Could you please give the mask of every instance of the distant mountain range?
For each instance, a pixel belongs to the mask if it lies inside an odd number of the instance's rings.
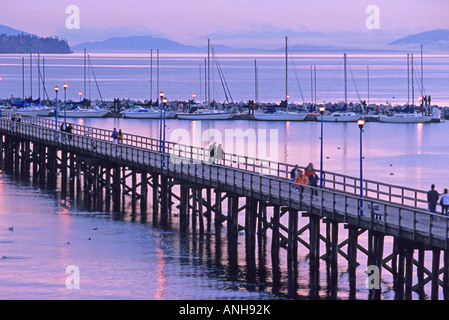
[[[143,51],[147,52],[153,49],[158,49],[162,51],[169,52],[197,53],[207,51],[207,46],[202,47],[186,45],[167,39],[149,36],[133,36],[129,37],[116,37],[101,41],[81,43],[72,47],[72,50],[79,53],[85,49],[91,52],[143,52]],[[214,44],[214,48],[222,52],[236,52],[235,48]],[[260,49],[254,49],[249,48],[245,49],[238,49],[239,52],[255,51],[256,50],[260,51]]]
[[[373,52],[402,51],[409,47],[413,47],[420,44],[425,45],[427,50],[445,50],[449,49],[449,30],[445,29],[438,29],[407,36],[388,43],[387,37],[377,38],[378,44],[371,46],[366,45],[354,39],[359,39],[365,36],[359,34],[351,38],[350,34],[344,34],[338,39],[335,34],[326,34],[319,32],[310,32],[306,34],[289,32],[289,39],[293,38],[295,42],[303,42],[307,44],[297,44],[289,46],[291,51],[300,52]],[[126,53],[135,52],[147,52],[151,50],[158,49],[165,52],[196,53],[203,53],[207,50],[206,41],[208,36],[199,38],[205,42],[205,46],[197,46],[185,45],[178,42],[163,38],[151,36],[130,36],[128,37],[113,37],[102,41],[86,42],[71,46],[71,50],[75,52],[81,52],[85,49],[90,52],[122,52]],[[219,52],[276,52],[283,51],[284,47],[272,48],[258,49],[250,48],[233,48],[230,46],[220,45],[215,42],[220,41],[221,37],[217,34],[217,40],[214,35],[210,35],[213,43],[213,47]],[[28,33],[6,26],[0,24],[0,34],[13,35],[23,34],[28,35]],[[307,41],[314,38],[319,40],[313,42]],[[260,32],[257,39],[262,41]],[[269,31],[267,36],[274,36]],[[251,39],[247,39],[249,44]],[[305,40],[306,35],[309,39]],[[239,35],[231,35],[235,37]],[[346,41],[339,41],[342,39]],[[276,34],[282,34],[278,32]]]
[[[291,51],[300,52],[371,52],[369,51],[383,52],[402,51],[404,48],[421,44],[426,45],[428,50],[433,49],[439,49],[444,50],[449,48],[449,30],[444,29],[440,29],[407,36],[392,42],[371,47],[366,47],[362,44],[357,45],[348,43],[343,45],[326,45],[326,39],[323,39],[322,45],[316,44],[306,44],[289,46]],[[82,43],[72,47],[72,51],[79,52],[85,49],[91,52],[137,52],[148,51],[156,48],[166,52],[183,52],[190,53],[205,52],[206,46],[199,47],[185,45],[175,41],[149,36],[133,36],[129,37],[117,37],[108,39],[103,41]],[[217,45],[212,34],[213,46],[218,52],[275,52],[284,51],[283,47],[276,48],[272,49],[268,48],[265,49],[243,48],[236,49],[229,46]],[[320,38],[324,37],[322,33],[316,33]],[[200,38],[206,42],[207,37]]]
[[[75,51],[81,51],[85,49],[91,52],[124,52],[147,51],[153,48],[157,48],[166,51],[187,52],[198,51],[197,47],[184,45],[177,42],[166,39],[149,36],[132,36],[130,37],[115,37],[102,41],[81,43],[71,48]]]
[[[390,45],[405,45],[414,44],[433,45],[438,43],[442,43],[446,42],[449,46],[449,30],[445,29],[439,29],[437,30],[429,31],[401,38],[395,41],[390,43]]]
[[[9,36],[13,35],[17,35],[22,34],[28,35],[29,33],[19,30],[3,25],[0,25],[0,34],[5,34]]]

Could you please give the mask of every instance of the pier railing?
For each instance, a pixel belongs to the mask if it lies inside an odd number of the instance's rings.
[[[244,196],[255,197],[281,206],[285,206],[292,209],[353,224],[359,227],[381,232],[385,234],[397,236],[446,249],[448,244],[449,217],[445,216],[434,214],[420,208],[408,206],[392,202],[388,199],[362,198],[352,193],[330,188],[317,188],[305,185],[302,192],[295,183],[282,177],[262,174],[251,170],[205,162],[199,162],[192,158],[179,161],[179,157],[171,154],[164,154],[154,150],[129,144],[115,144],[110,141],[107,130],[102,133],[103,139],[96,138],[93,128],[79,127],[71,134],[61,132],[51,128],[26,121],[18,124],[6,118],[0,118],[0,129],[3,133],[58,147],[72,148],[98,158],[110,161],[116,161],[122,165],[134,166],[151,172],[162,173],[170,177],[187,180],[208,187],[218,188]],[[91,134],[83,134],[83,130],[89,133],[91,128]]]
[[[363,184],[364,197],[377,199],[395,203],[402,205],[427,209],[427,193],[426,191],[364,179]],[[224,153],[220,163],[224,166],[228,166],[244,170],[285,179],[290,180],[290,172],[295,166],[295,165],[230,153]],[[172,155],[174,160],[179,161],[191,160],[200,162],[210,163],[215,160],[209,156],[209,149],[201,147],[182,144],[166,141],[165,146],[166,153]],[[323,171],[323,183],[324,187],[356,195],[360,195],[360,178],[327,171]],[[127,133],[124,132],[122,144],[135,147],[159,152],[160,140]],[[72,133],[75,134],[107,141],[111,141],[112,130],[97,128],[71,123],[73,129]],[[48,118],[29,116],[22,116],[22,122],[55,130],[60,130],[61,122],[60,120],[56,126],[55,120]],[[3,111],[1,116],[5,119],[10,119],[13,113],[8,111]],[[298,167],[305,169],[302,165]]]

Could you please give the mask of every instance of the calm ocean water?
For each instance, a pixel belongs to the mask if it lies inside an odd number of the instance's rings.
[[[0,179],[0,255],[5,258],[0,259],[0,299],[195,299],[214,300],[223,299],[236,300],[259,299],[265,300],[309,297],[309,267],[306,249],[299,246],[298,272],[295,293],[289,292],[285,259],[286,253],[282,252],[280,265],[272,266],[269,245],[256,248],[256,259],[249,261],[246,254],[244,234],[239,234],[239,251],[236,257],[229,255],[225,229],[220,234],[212,230],[201,237],[198,233],[178,234],[177,229],[177,217],[168,228],[153,224],[151,217],[144,223],[136,216],[128,202],[121,213],[94,212],[77,203],[62,199],[56,190],[41,190],[29,182],[2,175]],[[429,124],[393,124],[367,123],[364,132],[364,177],[369,179],[426,190],[434,182],[439,190],[449,186],[449,175],[446,169],[449,158],[449,123]],[[194,141],[196,133],[213,129],[225,136],[226,130],[275,130],[278,140],[265,140],[269,146],[274,145],[277,161],[306,165],[309,161],[319,165],[320,147],[320,124],[313,122],[254,122],[241,120],[224,122],[167,120],[167,139],[175,138],[174,129],[182,129]],[[359,176],[359,130],[356,124],[326,123],[324,139],[325,170]],[[147,77],[146,71],[136,67],[134,81],[128,65],[121,65],[121,56],[106,55],[104,62],[110,66],[111,59],[117,61],[109,71],[109,80],[102,80],[101,88],[106,88],[113,83],[121,90],[127,91],[130,97],[144,97],[148,80],[138,89],[134,85]],[[109,129],[116,127],[130,133],[157,138],[159,127],[158,120],[106,119],[72,119],[76,123]],[[339,256],[338,298],[348,299],[349,291],[346,260]],[[365,266],[366,258],[362,253],[359,257],[361,264],[357,269],[357,299],[367,299]],[[82,71],[82,61],[78,55],[59,58],[62,70],[72,63],[72,80],[80,85],[82,80],[73,74]],[[80,272],[80,290],[66,289],[66,267],[76,265]],[[328,278],[324,260],[320,266],[320,298],[329,298]],[[385,270],[382,275],[382,299],[394,299],[391,277]],[[47,70],[56,82],[65,81],[63,75],[55,76],[58,70],[56,66]],[[178,83],[176,77],[165,75],[165,83],[174,89]],[[18,60],[18,57],[3,58],[2,70],[20,70],[19,65],[5,66],[4,59]],[[147,65],[142,55],[132,60],[137,65]],[[173,59],[172,63],[182,69],[183,62]],[[246,143],[239,153],[247,154],[249,149]],[[186,85],[183,90],[187,96],[193,90]],[[193,57],[190,69],[194,70],[197,57]],[[273,269],[281,271],[278,277],[273,278]],[[111,98],[124,95],[117,89],[114,94]],[[282,91],[282,84],[273,80],[272,85],[277,84]],[[0,85],[7,86],[7,75]],[[126,85],[120,84],[120,77],[125,78]],[[20,81],[20,74],[14,73],[16,81]],[[387,240],[386,253],[392,245]],[[300,225],[306,224],[306,219],[300,219]],[[206,145],[210,142],[205,139],[201,144]],[[189,82],[196,81],[193,75]],[[246,72],[252,72],[249,65]]]

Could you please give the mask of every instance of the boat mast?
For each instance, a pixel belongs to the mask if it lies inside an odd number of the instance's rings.
[[[84,49],[84,89],[83,96],[84,94],[84,99],[86,99],[86,92],[87,94],[86,89],[86,49]]]
[[[158,101],[157,106],[159,106],[159,98],[160,100],[159,91],[160,93],[159,84],[159,49],[157,49],[157,98],[158,96],[157,101]]]
[[[370,80],[369,69],[369,65],[367,65],[367,87],[368,91],[366,92],[368,92],[367,97],[367,107],[370,103]]]
[[[153,101],[152,103],[153,92],[153,49],[151,49],[150,52],[150,99],[152,105]]]
[[[314,100],[313,97],[314,97],[313,90],[313,67],[311,64],[310,69],[310,76],[311,92],[311,104],[313,105]]]
[[[345,94],[345,105],[347,105],[347,55],[345,52],[344,57],[344,78]]]
[[[412,104],[414,110],[414,56],[415,55],[411,54],[411,75],[412,91]]]
[[[199,101],[201,104],[202,98],[202,77],[201,62],[199,65],[199,90],[200,88],[199,93]]]
[[[423,46],[421,43],[421,97],[424,98],[424,94],[423,77]]]
[[[42,82],[43,86],[42,95],[44,101],[45,99],[45,91],[46,93],[45,84],[45,57],[43,57],[43,61],[41,62],[43,62],[42,69],[43,72],[42,77]]]
[[[409,67],[410,61],[410,54],[407,54],[407,72],[408,88],[408,99],[407,106],[411,105],[410,104],[410,65]]]
[[[30,45],[30,99],[32,99],[32,45]]]
[[[257,106],[258,100],[258,72],[257,61],[255,58],[254,62],[255,72],[255,93],[254,110]]]
[[[286,94],[285,95],[286,107],[288,110],[288,38],[286,35],[285,40],[285,78],[286,76],[285,82],[286,86],[285,90]]]
[[[38,60],[37,64],[38,70],[38,97],[40,101],[40,82],[41,78],[40,67],[40,47],[39,45],[38,54]]]
[[[22,96],[24,101],[25,99],[25,66],[24,68],[25,61],[24,63],[25,58],[23,56],[22,58]]]
[[[208,39],[208,49],[207,66],[207,99],[207,103],[211,102],[210,101],[210,39]]]
[[[316,65],[314,65],[314,102],[316,106],[317,102],[317,100],[316,93],[317,95],[316,84]]]
[[[207,93],[207,62],[205,57],[204,62],[204,78],[205,92],[204,90],[205,97],[204,101],[207,103],[208,98]]]

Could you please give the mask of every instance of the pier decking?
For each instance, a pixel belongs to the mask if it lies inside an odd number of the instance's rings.
[[[226,221],[229,237],[236,238],[239,229],[245,230],[248,245],[254,245],[256,235],[271,233],[272,258],[277,258],[282,247],[287,249],[289,268],[294,268],[300,243],[308,250],[311,266],[318,266],[320,257],[329,260],[335,278],[338,255],[347,259],[351,286],[355,286],[355,270],[357,266],[357,250],[363,250],[368,257],[368,265],[375,265],[392,273],[400,296],[411,298],[411,291],[422,292],[426,282],[432,281],[431,298],[437,299],[440,285],[446,299],[449,293],[448,217],[427,211],[427,195],[425,191],[367,180],[363,181],[364,198],[360,198],[360,182],[358,178],[325,171],[323,188],[304,187],[304,192],[298,192],[288,176],[295,165],[225,153],[218,164],[208,156],[208,150],[198,147],[166,142],[166,154],[159,152],[159,140],[125,133],[122,143],[114,144],[111,138],[112,131],[73,124],[72,134],[59,131],[60,124],[48,118],[23,117],[21,123],[11,122],[11,113],[3,112],[0,119],[0,136],[3,146],[1,155],[5,172],[27,175],[33,172],[33,178],[56,188],[59,182],[62,192],[75,193],[91,190],[93,202],[100,206],[107,205],[112,200],[113,208],[119,208],[122,196],[127,194],[140,203],[141,214],[146,214],[148,191],[152,190],[153,215],[160,215],[161,222],[173,212],[172,206],[178,202],[180,231],[184,231],[191,227],[204,232],[204,217],[209,225],[214,216],[214,224],[221,225]],[[383,245],[385,236],[394,238],[393,254],[384,258]],[[432,251],[432,271],[424,268],[424,251]],[[357,238],[364,232],[368,232],[368,249],[361,248]],[[349,233],[339,242],[339,224],[343,224]],[[320,239],[326,243],[326,255],[320,256]],[[417,266],[418,283],[413,285],[413,265]],[[298,227],[298,219],[309,219],[305,229]],[[440,251],[444,252],[444,267],[440,268]],[[380,298],[380,289],[372,289],[373,297]],[[326,224],[326,235],[321,235],[321,224]],[[413,258],[414,250],[420,251],[418,261]],[[228,209],[224,210],[223,203],[228,200]],[[245,210],[244,218],[239,220],[239,214]],[[308,240],[303,236],[306,228],[308,232]],[[343,245],[347,245],[347,252],[342,252]],[[239,208],[241,200],[246,203]]]

